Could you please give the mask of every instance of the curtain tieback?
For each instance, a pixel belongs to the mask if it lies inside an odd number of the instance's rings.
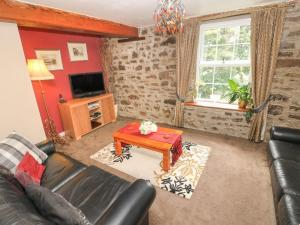
[[[186,102],[185,101],[185,99],[184,98],[180,98],[180,97],[176,92],[177,98],[177,100],[181,102],[182,103]]]
[[[275,96],[271,95],[269,95],[269,97],[259,106],[252,109],[252,110],[254,113],[258,113],[265,109],[269,102],[275,99]]]

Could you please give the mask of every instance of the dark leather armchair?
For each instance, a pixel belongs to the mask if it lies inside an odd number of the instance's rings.
[[[300,225],[300,130],[296,129],[279,127],[272,127],[271,132],[271,139],[268,145],[268,159],[270,166],[270,170],[272,185],[275,209],[278,225]]]
[[[272,140],[278,140],[283,141],[296,143],[300,144],[300,129],[296,129],[283,127],[273,127],[272,126],[270,134]]]

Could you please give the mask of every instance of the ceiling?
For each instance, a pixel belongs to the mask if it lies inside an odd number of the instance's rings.
[[[21,1],[41,5],[78,13],[94,17],[137,27],[141,27],[148,26],[153,24],[153,13],[159,1],[160,0],[27,0]],[[227,11],[255,6],[268,4],[278,2],[284,2],[287,0],[228,0],[230,1],[222,0],[182,0],[186,8],[186,17],[192,17]]]

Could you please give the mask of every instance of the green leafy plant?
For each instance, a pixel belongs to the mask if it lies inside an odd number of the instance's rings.
[[[247,112],[246,111],[244,115],[246,120],[248,123],[250,122],[252,117],[254,113],[252,108],[250,108]]]
[[[231,79],[228,80],[229,88],[230,88],[228,93],[229,99],[229,103],[232,103],[236,101],[236,100],[245,102],[247,104],[251,103],[251,98],[250,89],[249,85],[244,85],[240,86],[237,82]]]
[[[235,81],[230,79],[229,81],[228,79],[229,87],[230,89],[228,93],[229,99],[229,103],[232,103],[236,101],[237,99],[239,102],[239,107],[241,102],[245,103],[244,104],[243,106],[245,107],[248,105],[250,105],[244,115],[247,122],[250,122],[252,117],[254,113],[253,108],[253,103],[251,95],[251,89],[249,85],[240,85],[236,82]]]

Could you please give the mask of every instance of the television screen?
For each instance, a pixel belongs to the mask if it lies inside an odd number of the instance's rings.
[[[95,72],[95,73],[75,74],[69,76],[73,97],[76,98],[92,96],[102,94],[100,93],[105,93],[105,89],[103,77],[103,73],[101,72]]]

